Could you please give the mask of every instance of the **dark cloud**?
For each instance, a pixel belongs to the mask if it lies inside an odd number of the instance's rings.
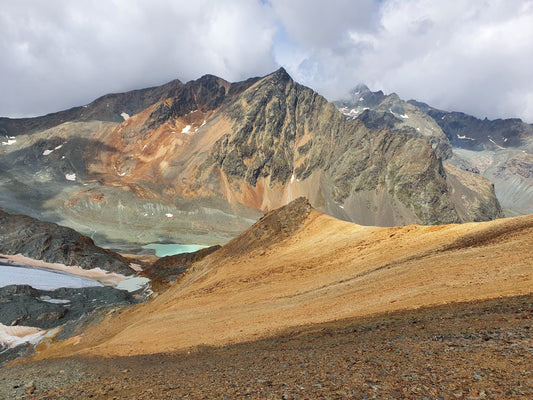
[[[62,0],[3,2],[0,11],[0,50],[3,60],[0,64],[0,115],[16,116],[41,114],[86,103],[103,94],[160,84],[176,78],[186,81],[210,72],[231,81],[266,74],[283,64],[296,80],[315,89],[330,99],[335,99],[360,82],[368,84],[372,89],[398,93],[403,98],[415,98],[441,108],[459,110],[491,118],[519,116],[533,123],[533,0],[487,0],[480,2],[461,0],[438,1],[428,0],[293,0],[201,0],[191,1],[151,0],[97,0],[89,2]]]

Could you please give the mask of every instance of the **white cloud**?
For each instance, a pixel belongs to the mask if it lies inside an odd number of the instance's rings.
[[[231,80],[241,80],[253,75],[269,73],[277,68],[272,52],[273,40],[276,30],[269,6],[258,1],[232,0],[221,2],[214,0],[180,1],[154,0],[97,0],[89,2],[74,2],[67,0],[49,0],[42,2],[20,0],[16,2],[4,2],[0,11],[0,52],[6,62],[0,63],[0,86],[4,89],[0,101],[0,115],[40,114],[86,103],[103,94],[161,84],[176,78],[185,81],[210,73]]]
[[[295,79],[332,99],[337,98],[357,83],[367,83],[371,89],[398,93],[403,99],[415,98],[440,108],[458,110],[489,118],[519,116],[533,123],[533,0],[440,1],[434,0],[251,0],[180,0],[97,0],[89,2],[62,0],[32,1],[4,2],[0,11],[0,49],[4,62],[0,64],[0,115],[36,115],[86,103],[103,94],[160,84],[176,78],[185,81],[210,73],[234,81],[267,74],[282,64]]]
[[[347,34],[348,42],[343,41],[341,46],[335,45],[325,46],[320,42],[307,46],[308,52],[298,58],[286,53],[281,61],[289,65],[289,72],[331,99],[340,97],[348,86],[366,82],[374,90],[382,89],[386,92],[397,92],[403,99],[415,98],[440,108],[464,111],[482,117],[487,116],[491,118],[519,116],[533,123],[533,108],[530,100],[533,95],[533,80],[531,76],[533,65],[533,2],[529,0],[519,1],[490,0],[479,2],[460,0],[439,1],[425,0],[387,0],[373,5],[379,8],[378,18],[374,19],[374,25],[345,24],[341,27]],[[371,8],[366,8],[370,18],[375,14]],[[299,34],[292,34],[298,40]],[[336,33],[338,38],[346,38]]]

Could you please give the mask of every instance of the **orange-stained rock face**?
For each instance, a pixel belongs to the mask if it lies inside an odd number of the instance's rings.
[[[373,133],[357,121],[346,121],[333,105],[309,89],[296,84],[283,70],[247,84],[232,84],[211,76],[186,85],[168,97],[141,111],[99,137],[105,148],[99,155],[101,164],[93,164],[92,175],[113,186],[124,186],[147,195],[172,194],[189,199],[214,198],[264,211],[276,208],[302,195],[307,196],[320,209],[344,219],[382,225],[393,225],[414,222],[433,223],[454,222],[494,218],[499,212],[497,201],[492,201],[490,184],[484,181],[470,191],[477,201],[450,194],[468,179],[448,181],[440,161],[428,143],[424,140],[383,131]],[[361,206],[368,198],[368,193],[375,193],[370,206]]]
[[[200,345],[221,345],[272,336],[286,328],[384,312],[441,304],[531,293],[533,286],[533,217],[529,216],[488,222],[457,225],[426,226],[412,225],[392,228],[366,227],[337,220],[311,209],[305,200],[298,200],[283,208],[270,213],[245,233],[191,267],[185,275],[164,293],[144,304],[125,310],[86,330],[81,336],[58,343],[40,354],[40,358],[81,354],[110,356],[169,352]]]

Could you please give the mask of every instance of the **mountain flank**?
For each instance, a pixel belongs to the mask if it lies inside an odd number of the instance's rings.
[[[274,336],[285,329],[343,319],[428,306],[530,294],[533,283],[531,264],[533,244],[533,216],[526,216],[489,222],[432,226],[409,225],[390,228],[363,226],[338,220],[311,208],[302,198],[264,218],[233,241],[194,264],[166,291],[146,303],[135,306],[107,318],[101,324],[90,327],[78,337],[59,342],[37,355],[38,358],[65,357],[73,354],[115,356],[172,352],[202,345],[220,346]],[[247,245],[248,251],[239,253],[228,250],[241,243]]]
[[[132,252],[142,244],[153,242],[170,242],[212,245],[227,242],[247,228],[265,212],[280,207],[301,196],[307,197],[316,208],[338,218],[367,225],[395,226],[413,223],[436,224],[491,220],[502,215],[490,182],[470,177],[470,172],[454,172],[465,177],[451,178],[441,160],[449,156],[449,141],[430,117],[420,112],[418,117],[427,127],[422,133],[405,121],[401,126],[366,126],[361,120],[347,120],[334,106],[314,91],[293,81],[283,68],[267,76],[234,83],[209,75],[187,83],[175,81],[161,87],[105,96],[86,106],[42,117],[19,120],[1,119],[0,126],[7,138],[0,147],[0,204],[7,212],[24,214],[69,226],[94,237],[97,243],[112,247],[121,243],[125,252]],[[399,110],[391,103],[389,108],[402,118]]]
[[[40,221],[24,215],[11,215],[0,210],[0,255],[14,255],[19,254],[36,260],[40,260],[50,263],[56,263],[88,269],[98,268],[111,272],[115,272],[126,275],[132,275],[136,272],[130,267],[130,261],[118,254],[106,249],[96,246],[91,238],[80,234],[72,229],[52,223]]]
[[[382,91],[372,92],[364,85],[359,85],[343,99],[334,103],[347,118],[361,121],[370,129],[387,129],[397,133],[403,133],[417,137],[425,137],[445,162],[445,167],[450,171],[452,165],[462,171],[473,172],[487,179],[494,184],[496,196],[506,216],[533,214],[533,126],[518,119],[483,120],[460,112],[449,112],[436,109],[424,103],[415,100],[403,101],[395,94],[385,95]],[[451,181],[462,175],[461,180],[473,180],[468,174],[453,169]],[[481,207],[488,211],[486,204]]]
[[[530,325],[533,308],[533,295],[463,303],[457,303],[350,319],[289,329],[272,338],[216,348],[206,346],[173,354],[160,354],[123,357],[75,357],[20,364],[3,369],[0,397],[17,398],[29,390],[35,391],[31,398],[137,398],[141,399],[168,398],[214,399],[227,397],[256,399],[273,398],[417,398],[421,397],[521,399],[531,392],[527,367],[532,359],[529,350],[531,343]]]

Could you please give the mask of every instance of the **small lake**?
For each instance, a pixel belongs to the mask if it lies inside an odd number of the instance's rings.
[[[44,290],[54,290],[62,287],[71,288],[79,288],[86,287],[103,286],[101,283],[95,280],[61,271],[57,271],[36,267],[11,266],[0,264],[0,287],[11,285],[29,285],[35,289]]]
[[[204,248],[209,246],[201,245],[194,245],[172,244],[164,244],[152,243],[143,247],[147,249],[152,249],[156,251],[156,257],[162,257],[184,253],[194,252],[200,249]]]

